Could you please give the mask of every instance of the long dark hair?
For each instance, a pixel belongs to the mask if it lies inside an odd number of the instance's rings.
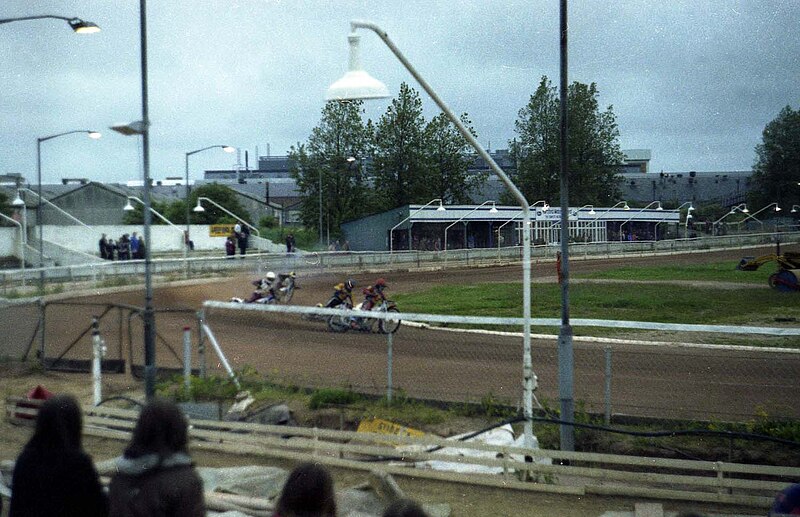
[[[304,463],[297,466],[290,474],[284,486],[276,507],[276,513],[283,517],[336,517],[335,495],[333,485],[333,481],[328,471],[322,465],[311,463]]]
[[[57,395],[45,401],[39,409],[34,434],[25,447],[42,450],[81,450],[82,426],[82,418],[80,406],[75,398],[70,395]]]
[[[149,454],[156,454],[162,459],[177,452],[187,453],[188,437],[188,422],[179,407],[173,402],[161,399],[157,399],[148,403],[141,411],[130,442],[123,454],[129,458],[137,458]]]

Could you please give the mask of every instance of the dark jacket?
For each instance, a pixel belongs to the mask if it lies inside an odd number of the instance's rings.
[[[37,517],[108,516],[107,500],[102,490],[97,473],[89,456],[81,451],[57,450],[41,450],[33,448],[25,448],[15,463],[12,481],[12,495],[9,517]]]
[[[120,457],[117,461],[117,472],[112,478],[109,490],[110,514],[116,517],[205,517],[205,510],[202,481],[194,468],[190,457],[180,452],[159,461],[159,456],[153,454],[135,458]]]

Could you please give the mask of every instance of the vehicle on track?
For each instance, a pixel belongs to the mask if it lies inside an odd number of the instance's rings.
[[[381,303],[376,305],[369,311],[361,311],[362,303],[353,308],[347,304],[346,308],[352,310],[352,314],[336,315],[330,316],[327,321],[328,328],[334,332],[345,332],[349,330],[354,330],[364,332],[372,332],[377,323],[377,331],[384,334],[393,334],[398,330],[401,324],[401,319],[381,319],[371,318],[363,314],[370,312],[397,313],[399,312],[395,302],[385,299]]]

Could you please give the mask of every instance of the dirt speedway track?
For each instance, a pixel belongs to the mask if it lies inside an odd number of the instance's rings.
[[[655,346],[613,345],[612,405],[615,413],[647,416],[744,419],[752,417],[757,406],[763,406],[771,416],[800,417],[800,355]],[[324,322],[304,321],[292,314],[260,314],[214,310],[206,318],[234,370],[249,365],[273,380],[301,386],[353,387],[359,391],[384,394],[387,383],[387,341],[384,335],[353,332],[338,334],[328,332]],[[522,341],[519,337],[441,331],[403,326],[393,339],[393,385],[411,396],[450,401],[478,401],[489,396],[515,405],[521,401]],[[47,356],[59,355],[102,309],[104,303],[143,305],[141,291],[83,297],[79,302],[100,304],[94,306],[54,305],[47,308]],[[385,272],[391,293],[415,291],[436,283],[519,281],[522,267],[516,266],[425,272]],[[154,302],[157,308],[198,310],[206,299],[223,300],[248,293],[255,271],[223,282],[156,288]],[[589,410],[603,412],[605,345],[575,340],[575,400],[584,402]],[[113,308],[100,322],[111,358],[127,358],[129,349],[138,365],[143,361],[141,325],[134,316],[128,337],[125,311]],[[197,325],[191,312],[158,312],[156,319],[158,333],[174,352],[158,339],[157,362],[160,367],[179,367],[182,327],[190,325],[195,342]],[[536,397],[558,407],[557,351],[555,339],[538,339],[533,342],[533,366],[540,382]],[[292,305],[312,305],[327,300],[333,284],[346,274],[302,272]],[[740,256],[770,253],[773,249],[748,250],[654,258],[625,258],[624,264],[693,263],[729,259],[737,263]],[[572,261],[573,272],[606,269],[621,265],[621,260]],[[534,265],[534,284],[554,280],[553,263]],[[89,359],[91,341],[86,335],[64,357]],[[209,348],[208,371],[221,375],[225,372]],[[362,287],[379,275],[352,274]]]

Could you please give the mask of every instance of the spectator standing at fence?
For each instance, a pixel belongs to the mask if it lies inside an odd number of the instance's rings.
[[[38,516],[84,516],[91,517],[108,515],[108,505],[91,458],[84,452],[81,441],[82,419],[80,407],[74,397],[67,395],[58,395],[45,401],[39,410],[34,433],[15,463],[12,482],[12,494],[9,517]]]
[[[138,253],[132,258],[139,259],[144,259],[146,254],[146,244],[143,238],[139,236],[138,243]]]
[[[107,259],[107,237],[105,233],[103,233],[98,243],[99,249],[99,255],[101,259]]]
[[[303,463],[294,468],[289,475],[277,503],[274,517],[336,517],[336,507],[334,487],[333,481],[327,469],[323,465],[312,463]]]
[[[123,234],[118,241],[117,247],[118,245],[117,255],[119,260],[129,260],[130,258],[131,247],[130,246],[130,240],[128,234]]]
[[[135,259],[139,258],[139,251],[140,241],[138,237],[136,232],[133,232],[130,238],[130,253],[131,257],[129,258]]]
[[[236,251],[236,246],[234,242],[233,236],[228,236],[226,240],[225,246],[227,258],[234,258]]]
[[[117,472],[113,475],[109,488],[110,514],[116,517],[161,516],[192,517],[205,517],[205,509],[202,480],[197,473],[188,452],[188,422],[177,405],[170,401],[157,399],[147,404],[141,411],[130,442],[121,458],[117,459]]]
[[[109,260],[115,260],[115,253],[117,248],[116,243],[112,240],[114,239],[109,238],[107,241],[106,246],[106,258]]]
[[[295,251],[295,239],[292,233],[288,233],[286,237],[286,241],[287,253],[291,253]]]

